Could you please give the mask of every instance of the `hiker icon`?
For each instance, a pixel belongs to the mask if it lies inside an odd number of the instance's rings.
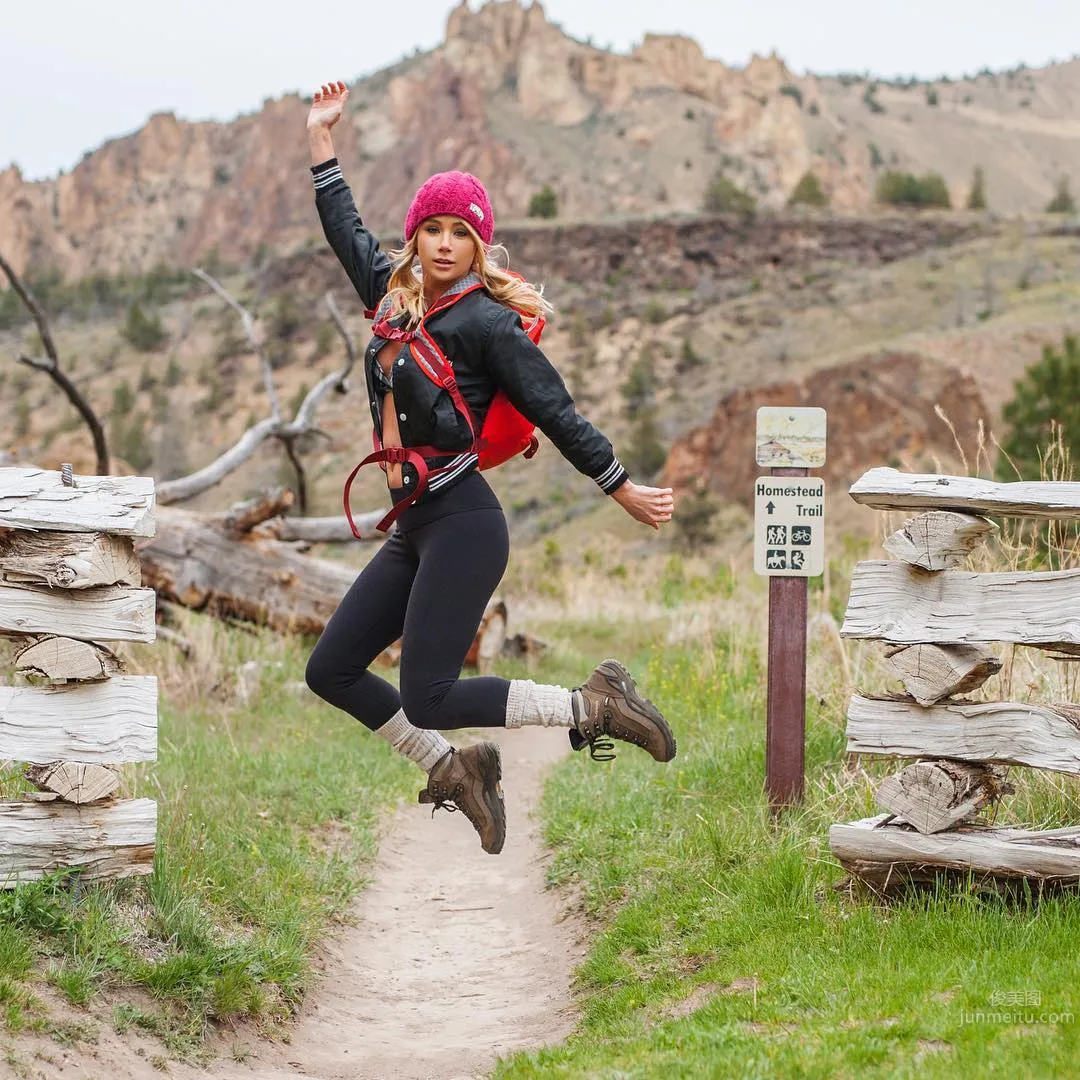
[[[768,525],[766,533],[766,543],[769,545],[787,545],[787,525]]]
[[[794,545],[811,545],[812,530],[810,526],[799,526],[797,525],[792,527],[791,542]]]
[[[790,569],[797,570],[803,569],[805,565],[806,553],[800,550],[793,550],[790,554]]]
[[[783,549],[767,549],[766,556],[766,568],[772,570],[787,569],[787,552]]]

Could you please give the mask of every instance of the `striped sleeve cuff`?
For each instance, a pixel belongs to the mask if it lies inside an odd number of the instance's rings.
[[[335,157],[311,167],[314,186],[317,192],[327,187],[335,181],[344,178],[337,158]]]
[[[606,495],[610,495],[629,479],[629,473],[615,457],[609,466],[600,474],[592,478]]]

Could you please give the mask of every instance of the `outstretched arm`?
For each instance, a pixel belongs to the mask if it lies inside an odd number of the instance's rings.
[[[341,117],[349,95],[348,89],[342,81],[323,85],[314,95],[307,123],[307,130],[316,196],[316,207],[327,239],[367,308],[374,309],[385,294],[392,268],[389,258],[380,248],[377,240],[364,226],[334,153],[331,130]]]
[[[602,433],[578,412],[561,376],[544,354],[526,335],[516,312],[506,307],[494,309],[485,333],[483,350],[486,366],[494,379],[517,409],[541,430],[574,467],[594,480],[605,494],[611,496],[635,519],[658,529],[660,524],[670,520],[673,512],[673,494],[671,490],[635,485],[617,458],[610,443]]]

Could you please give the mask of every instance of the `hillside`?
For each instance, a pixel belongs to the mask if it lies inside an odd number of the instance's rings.
[[[750,223],[711,219],[510,231],[507,237],[525,272],[545,280],[558,309],[543,343],[586,413],[606,431],[639,478],[661,470],[680,491],[701,477],[723,502],[744,503],[751,461],[753,412],[760,403],[812,400],[830,410],[830,480],[837,495],[836,528],[867,521],[841,494],[868,462],[928,470],[957,461],[952,435],[933,410],[943,404],[972,456],[980,420],[993,427],[1015,379],[1046,344],[1080,328],[1080,236],[1076,232],[928,216],[869,220],[769,218]],[[54,321],[65,366],[108,424],[119,471],[133,467],[167,479],[206,464],[268,410],[259,371],[234,314],[199,282],[182,277],[154,289],[167,340],[144,352],[123,337],[123,304],[74,307]],[[255,310],[270,342],[279,394],[286,405],[340,364],[344,353],[320,300],[331,289],[361,344],[369,333],[360,307],[331,253],[319,249],[223,276],[228,287]],[[80,472],[93,469],[90,441],[75,413],[47,378],[11,362],[0,367],[0,451],[47,466],[70,460]],[[602,506],[591,485],[546,445],[534,462],[513,462],[493,474],[518,536],[542,535]],[[354,381],[349,395],[328,397],[318,425],[330,437],[308,447],[314,513],[337,513],[342,479],[368,442],[368,419]],[[294,479],[280,449],[270,446],[195,505],[219,507],[265,484]],[[0,355],[36,350],[34,335],[25,323],[0,333]],[[354,506],[380,505],[385,496],[373,475],[357,489]],[[567,252],[588,252],[585,276]],[[725,540],[744,541],[739,529]]]
[[[839,212],[866,212],[880,169],[940,170],[961,206],[975,165],[986,167],[991,208],[1006,214],[1041,211],[1061,176],[1080,174],[1080,62],[941,83],[876,85],[857,77],[796,77],[778,56],[754,57],[741,69],[707,58],[691,37],[650,35],[629,55],[616,54],[573,39],[548,20],[540,4],[498,0],[473,13],[464,2],[450,13],[442,46],[354,82],[348,120],[337,128],[338,151],[370,224],[389,234],[398,229],[411,192],[432,170],[470,168],[490,183],[500,224],[524,218],[531,195],[548,183],[556,192],[562,220],[592,220],[698,212],[710,181],[723,172],[769,207],[779,208],[808,169],[818,175]],[[13,166],[0,173],[0,250],[23,272],[56,268],[70,278],[93,273],[144,272],[155,265],[185,266],[213,255],[237,265],[266,253],[291,253],[321,243],[307,176],[303,99],[289,94],[229,123],[190,123],[167,113],[152,116],[140,131],[91,151],[68,175],[27,183]]]

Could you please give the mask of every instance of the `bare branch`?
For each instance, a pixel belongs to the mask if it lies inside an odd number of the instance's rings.
[[[36,370],[51,374],[56,371],[56,364],[54,360],[48,358],[32,357],[23,354],[19,354],[18,361]]]
[[[296,437],[282,438],[288,458],[293,466],[297,479],[297,495],[299,503],[299,509],[301,516],[306,515],[308,505],[306,472],[296,449]]]
[[[328,292],[324,299],[327,307],[336,326],[344,340],[347,354],[347,362],[340,376],[341,382],[339,389],[342,393],[347,392],[346,380],[357,360],[357,353],[354,338],[345,323],[332,292]]]
[[[156,487],[156,499],[159,504],[166,504],[189,499],[216,485],[228,474],[247,461],[265,440],[276,435],[281,426],[278,418],[272,416],[259,422],[247,430],[233,446],[214,461],[203,468],[185,477],[158,483]]]
[[[16,293],[30,312],[37,326],[40,339],[49,359],[36,358],[20,355],[19,361],[36,370],[42,371],[49,375],[66,396],[83,418],[90,430],[95,450],[97,475],[107,475],[109,471],[109,454],[104,429],[94,411],[75,385],[61,369],[55,344],[45,314],[27,286],[9,263],[0,254],[0,266]]]
[[[4,257],[0,254],[0,267],[4,272],[12,287],[29,311],[36,323],[41,340],[47,354],[53,361],[57,363],[57,352],[48,322],[43,311],[28,288]]]
[[[232,297],[226,289],[210,275],[200,268],[193,268],[193,273],[207,284],[239,314],[245,331],[254,351],[260,360],[263,374],[264,384],[271,407],[273,419],[279,420],[281,413],[269,358],[266,353],[263,340],[258,332],[254,319],[248,311]]]
[[[313,517],[309,518],[291,517],[277,519],[270,523],[274,536],[283,541],[327,542],[331,543],[352,542],[355,538],[345,517],[341,515],[334,517]],[[354,520],[363,540],[383,540],[385,535],[376,530],[375,526],[384,515],[384,511],[378,510],[354,515]]]
[[[253,498],[236,503],[225,512],[206,516],[206,521],[219,524],[223,529],[233,534],[240,534],[248,532],[257,525],[282,514],[292,507],[295,497],[292,491],[286,487],[278,486],[261,492]]]

